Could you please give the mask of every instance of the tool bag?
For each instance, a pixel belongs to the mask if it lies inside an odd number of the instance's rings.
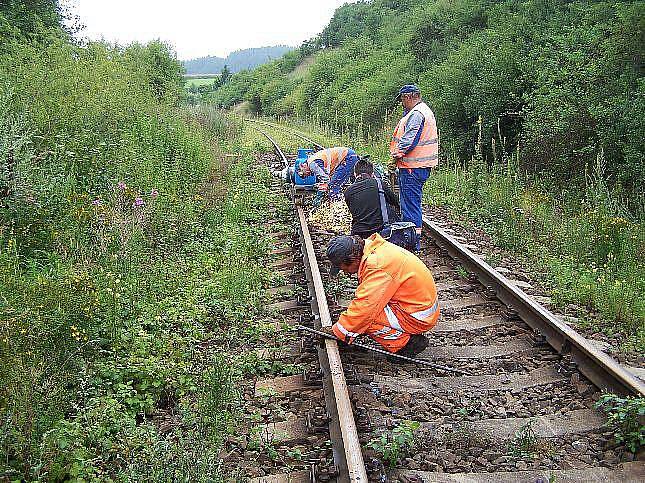
[[[383,223],[383,227],[379,233],[384,239],[401,247],[407,250],[414,251],[416,247],[417,240],[416,225],[411,222],[398,222],[390,223],[382,182],[377,176],[376,178],[379,194],[379,201]]]

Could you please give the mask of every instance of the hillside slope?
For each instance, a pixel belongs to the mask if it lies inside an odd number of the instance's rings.
[[[388,116],[395,117],[399,108],[391,101],[400,84],[417,82],[437,116],[442,135],[444,155],[467,160],[474,152],[479,116],[482,120],[482,150],[489,164],[520,148],[522,167],[531,171],[548,171],[559,179],[584,178],[586,170],[601,154],[606,164],[606,174],[616,188],[634,194],[643,192],[644,167],[645,99],[642,52],[645,11],[644,1],[630,1],[476,0],[376,0],[341,6],[322,33],[298,49],[251,72],[242,72],[213,94],[212,103],[225,108],[246,99],[259,114],[322,118],[333,126],[356,132],[381,127]],[[303,59],[313,54],[313,64],[293,75]]]
[[[239,50],[232,52],[225,58],[214,56],[209,56],[188,60],[182,62],[187,74],[191,75],[198,74],[218,74],[226,64],[231,72],[238,72],[242,70],[255,68],[273,59],[277,59],[294,48],[283,45],[277,46],[273,46],[245,49]]]

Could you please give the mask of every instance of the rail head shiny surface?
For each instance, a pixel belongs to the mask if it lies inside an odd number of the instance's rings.
[[[522,290],[514,285],[510,281],[473,253],[437,225],[424,216],[423,224],[432,238],[476,275],[483,284],[495,290],[499,299],[517,312],[522,320],[545,336],[547,342],[561,354],[570,354],[580,371],[592,382],[602,390],[643,397],[645,393],[645,383],[622,367],[613,359],[593,346],[579,333],[561,321],[551,312],[533,300]]]
[[[342,434],[349,477],[351,482],[362,483],[367,483],[367,476],[361,448],[341,359],[337,342],[326,338],[325,343],[334,390],[339,421]],[[311,237],[308,227],[304,210],[300,205],[296,209],[302,237],[304,243],[303,247],[307,255],[308,267],[311,273],[315,297],[318,305],[320,321],[323,327],[330,327],[332,323],[326,296]]]

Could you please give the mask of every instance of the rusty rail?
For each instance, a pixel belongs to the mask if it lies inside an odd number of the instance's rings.
[[[326,338],[324,348],[319,348],[319,359],[323,375],[323,386],[327,408],[330,418],[330,434],[335,465],[339,468],[338,483],[368,483],[367,476],[347,385],[337,342]],[[293,204],[298,218],[300,238],[304,263],[310,291],[312,310],[317,316],[321,326],[331,326],[332,322],[325,292],[305,214],[303,208]],[[274,139],[266,133],[256,128],[271,142],[284,163],[288,165],[286,157]]]
[[[520,318],[546,338],[546,342],[562,355],[569,354],[582,373],[601,390],[613,392],[624,395],[645,396],[645,384],[621,366],[609,356],[595,348],[580,334],[562,322],[551,312],[533,300],[523,291],[443,230],[424,216],[423,225],[431,237],[441,246],[448,250],[451,256],[458,260],[486,286],[494,290],[501,301],[517,312]]]
[[[362,482],[367,483],[367,476],[346,382],[337,342],[330,339],[325,339],[326,356],[328,361],[328,368],[323,367],[324,375],[331,379],[338,421],[340,428],[344,450],[345,461],[342,466],[346,466],[349,482]],[[322,327],[330,327],[332,323],[322,280],[303,208],[297,205],[296,210],[298,217],[308,275],[310,275],[314,290],[314,296],[320,323]]]

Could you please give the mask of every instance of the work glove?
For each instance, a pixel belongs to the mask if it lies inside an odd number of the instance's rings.
[[[332,326],[323,326],[325,327],[321,327],[320,332],[324,332],[326,334],[335,338],[336,338],[336,336],[333,331]]]
[[[339,342],[343,342],[347,343],[348,342],[342,339],[343,338],[340,339],[335,335],[331,326],[320,327],[319,331],[324,333],[331,337],[328,337],[320,335],[317,336],[320,342],[320,343],[324,343],[325,339],[332,338],[338,341]]]
[[[318,190],[315,195],[312,202],[312,206],[317,209],[327,197],[327,192]]]

